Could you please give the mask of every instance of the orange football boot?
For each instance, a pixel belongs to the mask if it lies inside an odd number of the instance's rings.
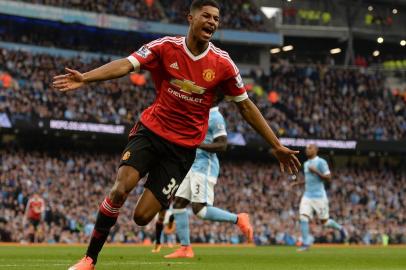
[[[181,246],[179,249],[174,252],[170,254],[165,256],[165,258],[169,259],[182,258],[192,258],[194,257],[194,253],[191,247],[192,246]]]
[[[68,270],[95,270],[95,266],[93,263],[93,259],[87,256],[83,257],[78,263],[70,267]]]
[[[161,244],[156,244],[152,250],[152,253],[159,253],[161,250]]]
[[[238,216],[238,220],[237,225],[240,229],[242,233],[246,236],[248,242],[251,243],[253,242],[253,228],[251,224],[250,225],[249,215],[245,213],[241,213],[236,216]]]

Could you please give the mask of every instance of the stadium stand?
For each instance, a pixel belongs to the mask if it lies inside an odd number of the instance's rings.
[[[27,241],[31,228],[24,230],[22,226],[25,206],[32,193],[39,192],[47,203],[44,218],[41,223],[37,241],[51,243],[68,243],[87,242],[92,229],[99,200],[106,194],[115,174],[119,156],[96,153],[62,152],[33,152],[0,150],[1,183],[5,184],[0,194],[1,241]],[[390,243],[406,243],[405,217],[403,210],[406,206],[406,174],[388,165],[371,167],[348,163],[344,168],[333,168],[334,180],[329,190],[331,214],[348,228],[351,243],[381,243],[383,235],[389,236]],[[215,204],[233,211],[249,211],[255,223],[255,242],[260,245],[269,244],[286,244],[293,245],[300,241],[297,226],[297,208],[302,189],[288,189],[291,180],[287,177],[280,174],[276,166],[263,163],[241,162],[224,162],[220,179],[216,189]],[[153,223],[145,227],[138,227],[132,220],[132,210],[137,197],[142,191],[142,187],[138,187],[132,194],[123,209],[118,222],[110,237],[110,242],[125,243],[139,243],[152,241],[154,225]],[[207,223],[192,217],[191,222],[191,234],[193,242],[216,243],[239,243],[243,240],[235,228],[231,225]],[[313,231],[316,243],[336,243],[340,238],[331,230],[320,230],[320,226],[314,226]],[[256,201],[252,203],[253,195]]]
[[[385,89],[385,76],[381,71],[368,72],[363,69],[342,69],[332,66],[310,64],[303,66],[292,65],[287,60],[272,64],[271,75],[258,78],[253,74],[251,78],[262,91],[251,90],[250,95],[280,136],[334,139],[353,139],[386,140],[405,138],[406,134],[406,105],[401,96],[394,96],[389,89]],[[4,101],[0,107],[0,111],[28,117],[55,118],[71,120],[94,121],[102,123],[133,124],[141,111],[153,101],[154,95],[153,87],[148,77],[146,85],[136,86],[127,78],[116,81],[87,86],[86,90],[65,95],[52,90],[49,83],[53,75],[62,72],[64,67],[71,67],[85,70],[103,64],[104,60],[94,60],[88,63],[86,59],[56,57],[48,55],[0,49],[0,70],[12,76],[14,84],[0,92],[0,99]],[[229,131],[243,133],[245,137],[256,136],[251,128],[244,122],[231,104],[222,103]],[[280,97],[274,104],[268,100],[268,95],[273,90]]]
[[[251,0],[238,0],[236,1],[220,1],[222,14],[221,23],[221,28],[237,29],[245,31],[266,31],[266,29],[263,15]],[[177,0],[173,1],[169,0],[161,0],[163,7],[170,22],[181,24],[186,24],[187,22],[186,17],[191,1],[185,0]]]
[[[172,23],[183,24],[187,24],[186,17],[191,1],[187,0],[181,0],[171,1],[165,0],[157,1],[143,1],[145,0],[112,2],[110,1],[87,1],[65,0],[18,0],[30,3],[55,6],[60,7],[100,13],[112,14],[117,15],[152,21],[168,21]],[[222,28],[237,29],[247,31],[266,31],[265,22],[265,18],[251,0],[238,0],[236,1],[221,1],[223,18],[221,22]]]
[[[163,19],[163,15],[157,7],[155,1],[146,1],[140,0],[132,1],[128,0],[122,1],[96,1],[86,0],[87,1],[70,0],[17,0],[29,3],[45,5],[55,6],[59,7],[99,13],[114,14],[114,15],[123,16],[153,21],[159,21]]]

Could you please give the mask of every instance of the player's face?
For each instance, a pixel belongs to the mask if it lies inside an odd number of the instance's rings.
[[[198,41],[205,42],[209,42],[212,37],[217,29],[219,25],[219,11],[217,8],[210,6],[204,6],[199,10],[195,11],[189,15],[190,30],[191,30],[194,37],[198,39]]]
[[[306,148],[306,154],[308,158],[313,157],[317,155],[317,149],[315,145],[308,145]]]

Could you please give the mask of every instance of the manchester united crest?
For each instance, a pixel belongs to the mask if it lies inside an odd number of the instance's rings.
[[[123,156],[122,159],[123,161],[127,161],[130,157],[131,156],[131,152],[130,151],[126,151]]]
[[[203,79],[208,82],[210,82],[214,80],[215,78],[215,72],[211,69],[205,69],[203,72]]]

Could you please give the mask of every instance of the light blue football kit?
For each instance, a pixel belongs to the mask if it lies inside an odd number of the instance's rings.
[[[207,205],[196,215],[200,218],[213,221],[237,223],[237,215],[221,209],[212,206],[214,201],[214,187],[217,182],[220,170],[218,157],[215,153],[211,153],[198,148],[196,154],[196,158],[188,174],[183,181],[176,193],[175,197],[180,197],[188,200],[194,203],[204,203]],[[210,109],[209,122],[209,127],[205,139],[203,143],[208,144],[213,143],[215,139],[221,136],[227,136],[225,121],[217,106]],[[176,229],[182,246],[190,245],[190,238],[188,214],[186,209],[174,209],[173,211],[176,223]]]

